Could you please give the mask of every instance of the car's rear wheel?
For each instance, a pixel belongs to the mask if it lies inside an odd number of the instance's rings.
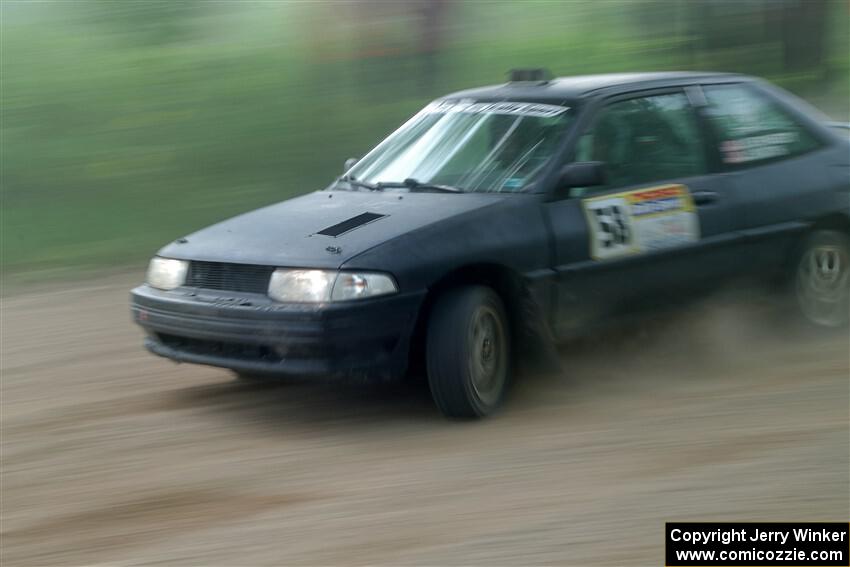
[[[449,291],[438,299],[433,309],[427,331],[426,346],[426,362],[429,385],[435,403],[446,416],[464,418],[482,417],[490,414],[498,408],[502,401],[510,378],[511,358],[511,340],[509,327],[503,303],[498,295],[490,288],[482,286],[470,286]]]
[[[836,328],[846,326],[850,317],[850,240],[847,235],[836,231],[820,230],[808,235],[802,245],[797,258],[794,280],[795,295],[800,311],[807,321],[819,327]]]

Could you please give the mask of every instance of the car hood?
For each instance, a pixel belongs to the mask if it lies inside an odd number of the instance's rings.
[[[358,191],[318,191],[243,214],[213,225],[173,242],[159,251],[160,256],[192,260],[240,263],[294,267],[336,268],[360,253],[401,235],[433,223],[491,205],[509,197],[505,195],[478,193],[411,193],[395,191],[374,192]]]

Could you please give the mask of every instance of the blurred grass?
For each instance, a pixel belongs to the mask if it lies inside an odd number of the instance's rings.
[[[617,2],[462,3],[450,5],[434,76],[426,75],[429,57],[410,44],[419,19],[408,10],[379,7],[369,18],[346,4],[244,3],[208,3],[189,0],[172,4],[95,2],[2,2],[0,185],[2,191],[0,263],[4,278],[21,281],[143,262],[162,244],[220,219],[327,185],[340,172],[344,158],[361,155],[428,100],[450,90],[501,82],[511,66],[548,66],[558,74],[695,68],[740,71],[766,76],[804,95],[817,95],[814,101],[846,119],[848,63],[845,24],[838,24],[840,41],[830,43],[828,76],[783,73],[774,43],[703,50],[689,28],[672,24],[667,34],[649,33],[634,22],[639,3]]]

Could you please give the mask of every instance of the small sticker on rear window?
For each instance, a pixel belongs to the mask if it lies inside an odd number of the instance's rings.
[[[721,150],[724,162],[734,164],[769,159],[790,154],[790,146],[799,140],[796,132],[778,132],[740,138],[733,140],[726,140],[721,143]]]

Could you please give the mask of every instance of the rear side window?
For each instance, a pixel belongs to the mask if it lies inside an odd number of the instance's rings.
[[[721,160],[729,166],[745,166],[795,156],[813,150],[819,145],[815,138],[778,105],[764,95],[744,85],[703,86],[707,104],[706,112],[716,132]]]
[[[673,93],[636,98],[614,103],[603,109],[591,130],[579,140],[576,161],[601,161],[605,163],[608,182],[607,187],[618,187],[698,175],[706,172],[706,154],[692,109],[684,93]]]

